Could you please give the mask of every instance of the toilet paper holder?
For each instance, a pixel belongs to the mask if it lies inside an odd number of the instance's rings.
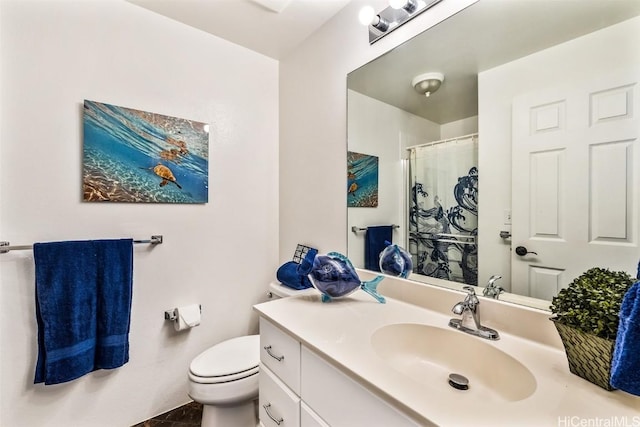
[[[174,308],[170,310],[166,310],[164,313],[164,319],[167,320],[172,321],[176,321],[178,318],[178,308]],[[200,312],[202,312],[202,307],[203,306],[199,305]]]

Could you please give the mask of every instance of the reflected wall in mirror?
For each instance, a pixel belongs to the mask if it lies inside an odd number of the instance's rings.
[[[564,0],[516,1],[482,0],[348,75],[348,150],[379,156],[379,206],[374,209],[348,208],[348,256],[357,267],[364,267],[365,232],[352,232],[350,228],[396,224],[392,242],[408,248],[415,255],[413,280],[461,288],[458,282],[474,281],[463,273],[470,266],[477,265],[477,284],[483,286],[492,275],[502,275],[501,286],[510,293],[499,298],[542,308],[548,307],[549,300],[580,273],[594,266],[626,271],[634,276],[639,258],[640,222],[640,120],[638,116],[640,95],[640,1],[570,1]],[[425,211],[442,204],[440,213],[432,212],[431,225],[455,212],[455,204],[446,207],[443,196],[415,201],[417,166],[411,162],[411,147],[424,146],[477,133],[477,231],[471,220],[458,229],[448,220],[450,242],[431,246],[431,253],[420,248],[415,236],[419,202]],[[429,97],[416,93],[411,84],[413,77],[426,72],[441,72],[445,77],[441,87]],[[457,224],[471,219],[473,207],[463,204]],[[451,173],[464,180],[474,176],[469,171]],[[444,233],[444,221],[432,229]],[[467,197],[471,199],[474,185],[470,183]],[[464,247],[477,253],[464,255]],[[444,162],[428,160],[442,168]],[[454,189],[447,197],[456,200]],[[459,243],[473,240],[473,246]]]

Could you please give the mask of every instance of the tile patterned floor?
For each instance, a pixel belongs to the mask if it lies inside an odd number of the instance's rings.
[[[131,427],[201,427],[202,409],[202,404],[192,402],[185,405],[133,426]]]

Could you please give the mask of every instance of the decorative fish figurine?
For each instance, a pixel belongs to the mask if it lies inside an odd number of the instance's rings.
[[[301,263],[298,272],[307,272],[309,278],[312,284],[322,295],[322,301],[326,302],[332,299],[344,297],[360,289],[366,292],[382,304],[386,302],[384,297],[377,293],[377,287],[379,283],[385,277],[379,276],[370,281],[362,282],[358,276],[350,260],[345,256],[336,252],[331,252],[326,255],[319,255],[310,251]]]
[[[379,264],[380,270],[384,273],[390,275],[403,278],[407,278],[413,269],[413,265],[411,255],[404,249],[394,244],[390,244],[380,253]]]

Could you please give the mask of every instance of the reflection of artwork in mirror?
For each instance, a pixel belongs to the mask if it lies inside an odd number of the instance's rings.
[[[457,139],[436,142],[410,148],[410,178],[409,223],[409,248],[414,264],[414,273],[477,286],[477,246],[476,242],[478,209],[478,163],[477,136],[468,136]]]
[[[348,192],[347,196],[348,202],[348,207],[378,207],[378,170],[379,160],[377,156],[370,155],[348,151],[347,156],[347,186]]]
[[[206,203],[208,199],[208,124],[85,100],[84,105],[83,189],[85,201],[135,202],[142,203]]]

